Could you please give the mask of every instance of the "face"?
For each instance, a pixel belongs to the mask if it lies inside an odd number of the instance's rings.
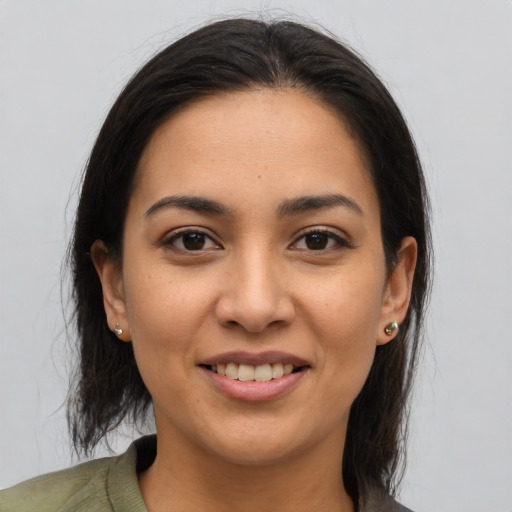
[[[362,152],[341,119],[316,100],[299,92],[264,90],[218,95],[195,103],[163,124],[152,137],[141,159],[125,223],[122,269],[113,262],[100,242],[93,249],[93,257],[102,282],[109,326],[121,325],[123,341],[132,342],[139,370],[153,399],[158,439],[170,439],[220,459],[246,464],[267,464],[316,450],[341,452],[350,408],[369,372],[377,345],[393,339],[383,331],[388,322],[402,320],[407,308],[415,251],[414,241],[404,239],[401,262],[390,276],[386,270],[380,226],[379,203]]]

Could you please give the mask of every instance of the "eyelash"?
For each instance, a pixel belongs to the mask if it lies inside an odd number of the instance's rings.
[[[300,240],[305,239],[309,235],[318,235],[316,234],[327,236],[329,240],[335,241],[335,246],[319,249],[312,249],[308,248],[300,249],[293,249],[296,250],[301,250],[315,252],[324,252],[339,247],[351,249],[355,247],[350,242],[333,231],[327,228],[319,227],[311,227],[304,232],[292,243],[290,247],[297,244]]]
[[[196,252],[198,253],[202,251],[211,249],[212,248],[203,249],[205,248],[200,248],[196,250],[190,249],[183,247],[177,247],[174,245],[177,240],[181,239],[181,243],[183,244],[183,237],[187,235],[193,235],[195,234],[203,236],[206,244],[206,240],[208,240],[214,244],[216,248],[222,247],[214,239],[211,235],[200,229],[185,228],[185,229],[175,232],[170,236],[165,238],[162,242],[162,246],[167,247],[171,247],[175,250],[182,252],[191,253]]]
[[[335,233],[332,230],[325,228],[312,227],[301,233],[299,237],[289,246],[291,250],[296,250],[321,253],[339,247],[351,249],[355,247],[349,241]],[[200,229],[194,229],[186,228],[173,234],[162,241],[162,246],[166,247],[170,247],[174,250],[181,252],[188,253],[200,252],[212,249],[222,248],[222,246],[216,242],[212,236]],[[294,247],[301,241],[310,235],[322,235],[328,237],[327,243],[334,241],[336,246],[316,249],[312,249],[307,247],[301,248]],[[209,247],[205,248],[201,247],[197,249],[188,249],[185,247],[178,247],[174,244],[181,239],[181,245],[183,245],[183,238],[187,235],[200,235],[207,244],[207,239],[216,247]]]

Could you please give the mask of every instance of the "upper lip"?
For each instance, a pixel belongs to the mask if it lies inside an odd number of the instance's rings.
[[[257,353],[252,353],[244,351],[232,351],[212,356],[200,362],[201,365],[212,365],[233,363],[257,366],[267,364],[293,364],[295,367],[310,366],[307,361],[293,354],[277,351],[268,351]]]

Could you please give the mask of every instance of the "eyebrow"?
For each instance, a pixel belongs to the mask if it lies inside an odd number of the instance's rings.
[[[150,216],[161,210],[172,207],[187,210],[203,213],[218,215],[231,215],[231,210],[221,203],[216,201],[201,197],[193,196],[170,196],[161,199],[154,204],[146,211],[145,215]]]
[[[310,211],[316,211],[336,207],[345,207],[351,210],[359,216],[364,216],[364,213],[361,207],[352,199],[341,194],[324,194],[326,195],[305,196],[286,200],[282,202],[278,209],[278,214],[280,217],[291,216],[306,213]]]
[[[341,194],[326,194],[322,195],[303,196],[291,199],[284,200],[279,206],[277,210],[278,217],[285,217],[336,207],[345,207],[351,210],[359,216],[365,216],[362,208],[352,199]],[[214,215],[232,215],[232,211],[225,205],[217,201],[197,196],[169,196],[159,200],[148,209],[144,215],[148,217],[162,210],[169,208],[176,208]]]

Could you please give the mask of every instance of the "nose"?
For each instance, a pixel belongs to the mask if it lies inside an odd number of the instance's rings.
[[[270,326],[287,325],[291,323],[295,315],[295,308],[286,279],[275,259],[264,251],[258,250],[251,250],[237,258],[229,270],[229,275],[223,283],[220,295],[216,307],[216,314],[218,322],[225,327],[239,326],[251,333],[257,333],[262,332]]]

